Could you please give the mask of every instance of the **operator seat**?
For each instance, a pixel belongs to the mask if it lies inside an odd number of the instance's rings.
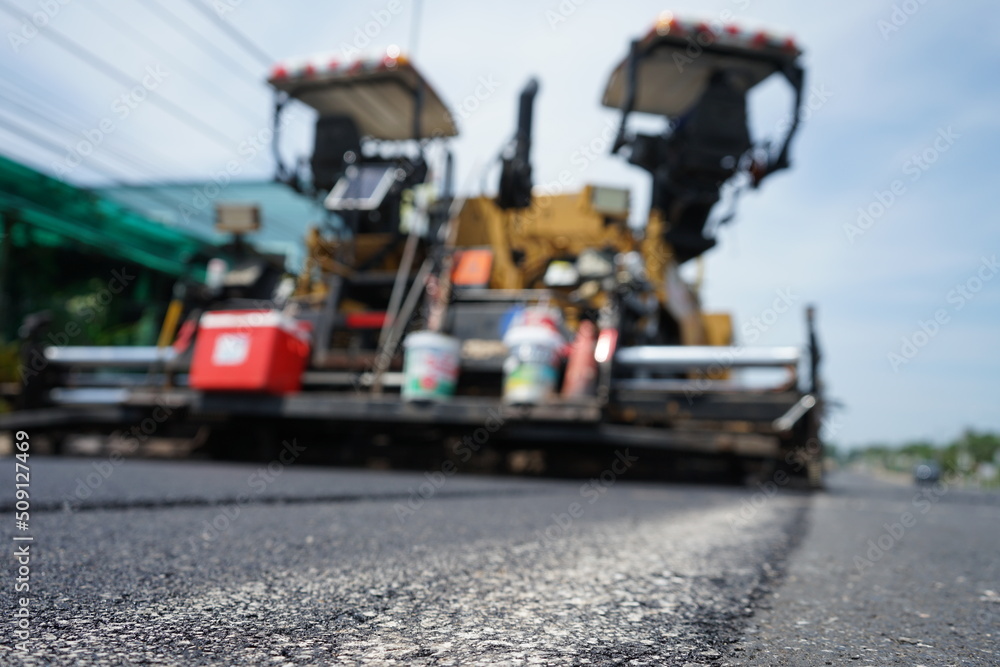
[[[331,190],[346,168],[345,154],[352,152],[357,159],[361,154],[361,141],[357,125],[352,117],[344,115],[326,115],[318,118],[315,125],[314,147],[311,163],[314,187],[319,190]]]

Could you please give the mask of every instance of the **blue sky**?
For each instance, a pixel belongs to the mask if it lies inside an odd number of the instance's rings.
[[[492,4],[425,0],[415,60],[452,108],[477,108],[458,117],[463,135],[455,142],[459,185],[475,192],[484,166],[513,132],[515,97],[530,74],[541,77],[534,148],[536,183],[550,183],[568,169],[576,185],[592,182],[631,186],[637,206],[648,200],[644,174],[606,155],[580,168],[574,156],[617,118],[598,104],[605,78],[625,53],[628,40],[646,31],[661,11],[792,33],[804,49],[813,108],[792,150],[793,167],[742,198],[738,218],[722,231],[720,245],[706,256],[705,307],[734,313],[738,327],[770,306],[777,290],[791,289],[802,304],[817,304],[829,394],[846,404],[829,425],[828,438],[849,445],[920,438],[948,439],[966,427],[1000,430],[1000,278],[988,267],[1000,251],[995,165],[1000,148],[1000,9],[992,2],[899,1],[794,3],[763,0],[678,1],[668,5],[640,0],[518,0]],[[269,126],[270,95],[262,82],[267,69],[234,46],[185,1],[172,1],[169,11],[240,62],[228,68],[144,8],[119,0],[55,1],[59,8],[45,28],[63,33],[137,78],[165,70],[155,92],[216,128],[216,141],[205,137],[146,100],[121,117],[120,97],[127,89],[57,48],[42,33],[14,46],[21,22],[0,13],[3,116],[33,127],[62,144],[72,143],[4,101],[11,96],[30,106],[43,105],[78,132],[98,128],[105,117],[115,121],[95,154],[67,174],[69,180],[90,184],[107,180],[91,168],[106,159],[123,181],[178,180],[203,183],[237,154],[240,144]],[[410,2],[319,3],[306,1],[220,0],[233,8],[224,17],[274,58],[342,50],[378,15],[384,20],[370,46],[409,45],[412,26]],[[781,85],[768,85],[751,101],[752,128],[769,132],[787,112]],[[0,128],[5,152],[50,172],[60,160],[18,135]],[[783,316],[757,342],[761,344],[797,344],[805,339],[802,318],[796,313]],[[311,120],[304,113],[288,127],[288,153],[307,154]],[[877,211],[897,180],[894,199],[861,235],[846,233],[862,209]],[[263,151],[241,162],[242,178],[270,177],[271,158]],[[139,43],[124,37],[87,4],[98,4],[132,27]],[[144,168],[116,163],[113,152],[137,154]],[[916,353],[894,367],[890,354],[903,352],[906,338]],[[471,104],[483,78],[494,82],[495,91]],[[25,11],[44,11],[38,0],[11,0]],[[926,155],[926,170],[914,166],[913,155]],[[964,284],[971,299],[948,293]]]

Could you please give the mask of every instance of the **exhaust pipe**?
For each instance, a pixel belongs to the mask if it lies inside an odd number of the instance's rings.
[[[518,127],[511,147],[507,147],[511,154],[503,156],[503,162],[497,204],[501,209],[523,209],[531,206],[532,172],[530,157],[534,100],[539,90],[538,79],[532,78],[521,92],[519,104]]]

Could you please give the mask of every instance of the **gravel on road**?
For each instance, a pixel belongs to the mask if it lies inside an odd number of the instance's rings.
[[[832,476],[828,492],[810,495],[782,489],[659,484],[629,480],[626,459],[609,454],[607,474],[579,480],[494,478],[471,475],[129,460],[103,467],[104,459],[32,459],[33,501],[29,652],[16,651],[11,634],[0,638],[0,660],[5,664],[195,665],[200,664],[551,665],[983,665],[998,664],[999,497],[935,487],[920,490],[846,474]],[[16,561],[11,557],[0,600],[13,611]],[[0,528],[11,545],[13,519]]]

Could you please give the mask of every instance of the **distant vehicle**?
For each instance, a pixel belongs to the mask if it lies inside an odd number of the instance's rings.
[[[939,481],[941,472],[940,467],[936,462],[930,461],[925,461],[918,464],[914,469],[914,480],[916,484],[929,484]]]

